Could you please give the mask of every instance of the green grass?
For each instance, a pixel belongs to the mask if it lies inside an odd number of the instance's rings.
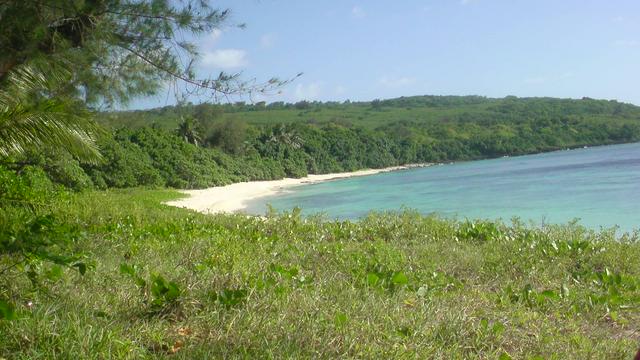
[[[0,277],[0,293],[15,303],[19,319],[0,322],[0,357],[20,359],[57,358],[332,358],[405,358],[630,359],[639,344],[640,304],[640,245],[636,234],[617,239],[612,231],[592,232],[573,224],[535,229],[517,223],[509,226],[481,221],[471,223],[447,221],[411,213],[373,214],[359,222],[336,222],[313,218],[302,219],[295,212],[262,219],[233,215],[208,216],[159,204],[178,195],[175,191],[128,190],[80,193],[55,203],[54,213],[65,222],[81,228],[85,234],[73,245],[93,266],[84,274],[43,263],[36,267],[41,282],[35,287],[18,267]],[[0,270],[11,260],[1,257]]]

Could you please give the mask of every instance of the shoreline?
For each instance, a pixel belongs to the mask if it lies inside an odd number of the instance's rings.
[[[289,187],[355,177],[372,175],[382,173],[427,167],[433,165],[428,163],[412,164],[376,169],[367,169],[350,172],[323,174],[314,174],[301,178],[287,178],[276,180],[241,182],[228,185],[195,190],[180,190],[181,193],[189,195],[186,198],[165,202],[166,205],[191,209],[199,212],[212,214],[221,213],[235,213],[245,210],[249,201],[258,198],[276,194]]]

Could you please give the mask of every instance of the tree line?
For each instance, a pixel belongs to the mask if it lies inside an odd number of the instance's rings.
[[[80,162],[61,151],[26,155],[32,164],[43,167],[54,181],[75,189],[147,186],[165,186],[177,188],[200,188],[242,181],[267,180],[370,168],[376,168],[413,163],[461,161],[527,154],[569,148],[640,141],[640,125],[637,106],[598,100],[521,99],[487,99],[476,97],[422,97],[434,106],[454,108],[470,103],[483,104],[483,110],[464,111],[432,120],[421,119],[389,121],[373,127],[365,122],[299,120],[295,122],[249,123],[236,113],[231,117],[222,117],[219,106],[204,107],[214,111],[202,111],[203,107],[194,106],[181,117],[174,113],[146,126],[105,128],[104,135],[96,142],[104,159],[99,163]],[[392,110],[387,115],[390,119],[394,116],[393,106],[407,107],[406,98],[381,101],[387,105],[368,103],[366,107],[391,106]],[[121,121],[125,121],[139,112],[127,112]],[[421,105],[415,98],[412,106]],[[172,128],[166,124],[179,124]],[[362,103],[351,106],[364,107]]]

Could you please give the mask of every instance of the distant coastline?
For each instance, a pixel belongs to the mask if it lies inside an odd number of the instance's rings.
[[[196,190],[181,190],[180,192],[189,196],[185,198],[166,202],[167,205],[195,210],[199,212],[212,214],[219,213],[233,213],[245,210],[249,201],[258,198],[275,194],[282,191],[286,188],[293,186],[347,178],[372,175],[381,173],[427,167],[434,164],[428,163],[419,163],[376,169],[367,169],[350,172],[310,175],[300,178],[286,178],[278,180],[242,182],[228,185]]]

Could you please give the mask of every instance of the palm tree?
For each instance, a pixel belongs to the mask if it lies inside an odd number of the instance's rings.
[[[176,130],[177,134],[184,139],[184,141],[198,146],[198,143],[201,142],[201,137],[199,133],[199,126],[198,122],[194,119],[190,117],[183,118],[181,117],[182,121]]]
[[[283,124],[281,124],[276,127],[271,129],[271,133],[267,142],[279,143],[293,148],[294,149],[299,149],[303,144],[303,140],[302,138],[295,129],[288,127]]]
[[[88,163],[98,163],[101,158],[96,142],[96,137],[101,131],[100,127],[93,121],[91,115],[82,104],[70,97],[56,96],[57,92],[69,82],[70,73],[61,68],[52,66],[48,67],[45,74],[44,67],[35,64],[21,66],[12,70],[0,86],[0,158],[23,154],[27,149],[61,148],[67,151],[79,160]]]

